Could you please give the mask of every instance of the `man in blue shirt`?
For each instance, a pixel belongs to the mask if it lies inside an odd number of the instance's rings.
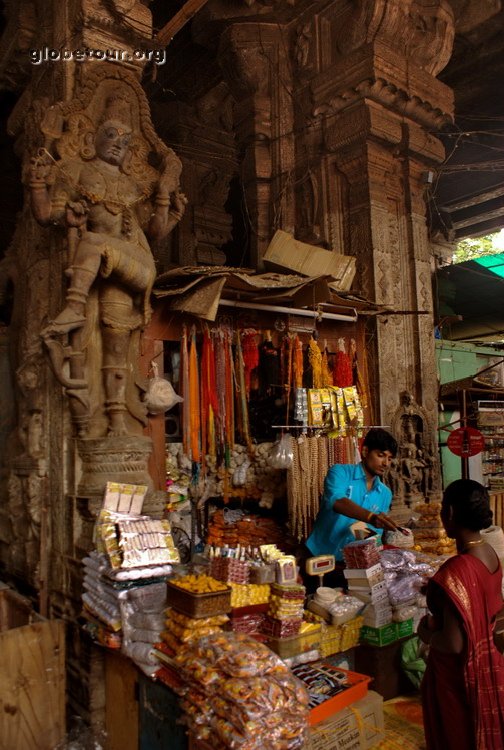
[[[357,521],[363,521],[380,536],[384,529],[396,530],[397,526],[392,519],[387,516],[392,500],[392,492],[381,480],[397,453],[397,443],[394,437],[384,429],[372,428],[365,436],[361,452],[362,460],[360,464],[352,465],[335,464],[329,470],[326,476],[320,509],[311,534],[306,541],[306,548],[311,555],[334,554],[337,561],[343,561],[343,546],[356,539],[349,528]]]

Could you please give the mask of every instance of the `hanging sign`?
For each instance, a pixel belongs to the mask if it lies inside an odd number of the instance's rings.
[[[477,429],[469,427],[454,429],[450,434],[447,441],[447,446],[452,453],[458,456],[465,458],[479,454],[484,448],[485,442],[484,435]]]

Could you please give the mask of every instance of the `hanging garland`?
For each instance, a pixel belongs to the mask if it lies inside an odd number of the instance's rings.
[[[322,354],[317,342],[313,336],[311,336],[308,346],[308,360],[312,370],[312,385],[314,389],[318,389],[322,387]]]
[[[293,351],[293,382],[295,390],[303,387],[303,349],[301,340],[297,334],[294,336]]]
[[[353,380],[352,365],[345,348],[345,341],[343,337],[338,340],[338,349],[336,354],[333,378],[333,384],[340,388],[348,387],[353,385]]]

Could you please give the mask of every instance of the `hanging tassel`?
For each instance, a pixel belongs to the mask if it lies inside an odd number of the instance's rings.
[[[353,385],[353,378],[351,361],[346,351],[344,338],[340,338],[338,341],[338,350],[336,354],[333,378],[333,384],[340,388],[348,387]]]

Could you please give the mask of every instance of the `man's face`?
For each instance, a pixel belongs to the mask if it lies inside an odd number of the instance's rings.
[[[98,129],[95,140],[95,147],[98,157],[107,163],[119,166],[122,164],[128,150],[131,138],[131,129],[127,126],[115,120],[111,120],[103,123]]]
[[[382,477],[389,468],[394,457],[392,453],[388,450],[373,449],[369,450],[365,445],[362,450],[362,458],[364,466],[368,473],[372,476],[377,476]]]

